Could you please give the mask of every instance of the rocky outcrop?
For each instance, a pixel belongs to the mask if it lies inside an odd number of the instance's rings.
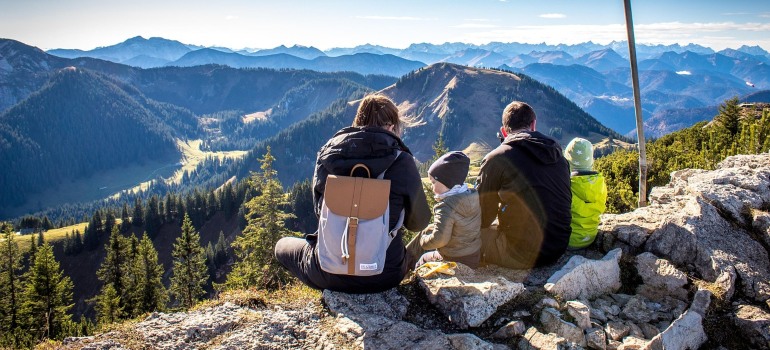
[[[146,347],[164,349],[277,349],[281,348],[330,349],[667,349],[727,348],[770,349],[770,261],[767,256],[770,243],[770,154],[729,157],[714,171],[684,170],[673,173],[670,185],[653,189],[649,206],[622,215],[604,215],[596,243],[587,249],[567,252],[555,265],[531,270],[512,270],[490,266],[471,271],[460,264],[453,276],[416,277],[396,289],[377,294],[355,295],[325,291],[319,301],[301,307],[285,308],[280,305],[240,306],[229,303],[185,313],[151,315],[122,332],[116,331],[91,337],[66,339],[64,348],[119,349]]]

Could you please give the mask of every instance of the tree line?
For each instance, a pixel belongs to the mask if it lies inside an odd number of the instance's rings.
[[[662,186],[670,182],[670,174],[675,171],[688,168],[712,170],[726,157],[738,154],[756,154],[770,151],[770,109],[764,109],[760,112],[751,107],[743,108],[737,98],[733,98],[720,105],[718,113],[711,122],[700,122],[691,127],[664,136],[647,144],[647,156],[648,164],[647,185],[648,191],[657,186]],[[639,155],[637,150],[619,150],[611,154],[597,159],[595,165],[595,170],[604,174],[608,187],[608,212],[613,213],[627,212],[636,208],[638,193],[638,163]]]

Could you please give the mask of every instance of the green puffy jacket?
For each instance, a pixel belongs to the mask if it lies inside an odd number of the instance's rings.
[[[583,248],[588,246],[595,240],[597,233],[600,220],[600,215],[606,211],[607,190],[604,178],[600,173],[585,175],[572,175],[571,180],[572,203],[571,208],[572,217],[571,224],[572,231],[569,242],[569,248]]]

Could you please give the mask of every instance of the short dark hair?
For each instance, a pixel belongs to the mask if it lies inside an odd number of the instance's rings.
[[[530,127],[531,123],[536,120],[536,115],[531,106],[523,102],[518,101],[514,101],[507,105],[502,115],[502,124],[509,132],[512,131]]]

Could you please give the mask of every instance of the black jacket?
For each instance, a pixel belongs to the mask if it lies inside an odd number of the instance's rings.
[[[391,180],[389,225],[392,230],[397,223],[402,209],[405,209],[404,227],[412,231],[420,231],[430,223],[431,213],[423,189],[422,182],[413,157],[410,151],[399,138],[392,133],[379,127],[347,127],[337,132],[319,151],[313,179],[313,198],[316,215],[319,216],[328,174],[348,176],[354,165],[362,163],[369,167],[373,178],[385,170],[384,179]],[[384,270],[380,275],[364,277],[352,276],[328,276],[343,285],[330,289],[355,292],[368,292],[384,290],[398,285],[406,272],[405,251],[401,229],[388,248]],[[307,240],[313,245],[316,237],[308,234]],[[396,150],[402,150],[401,154],[396,158]]]
[[[507,252],[511,257],[519,261],[533,262],[535,267],[551,263],[558,259],[566,249],[571,231],[571,198],[569,166],[562,153],[561,146],[554,140],[538,132],[521,132],[507,137],[502,144],[485,156],[482,162],[478,183],[482,215],[482,228],[489,227],[497,216],[499,224],[498,230],[504,233],[511,251]]]

